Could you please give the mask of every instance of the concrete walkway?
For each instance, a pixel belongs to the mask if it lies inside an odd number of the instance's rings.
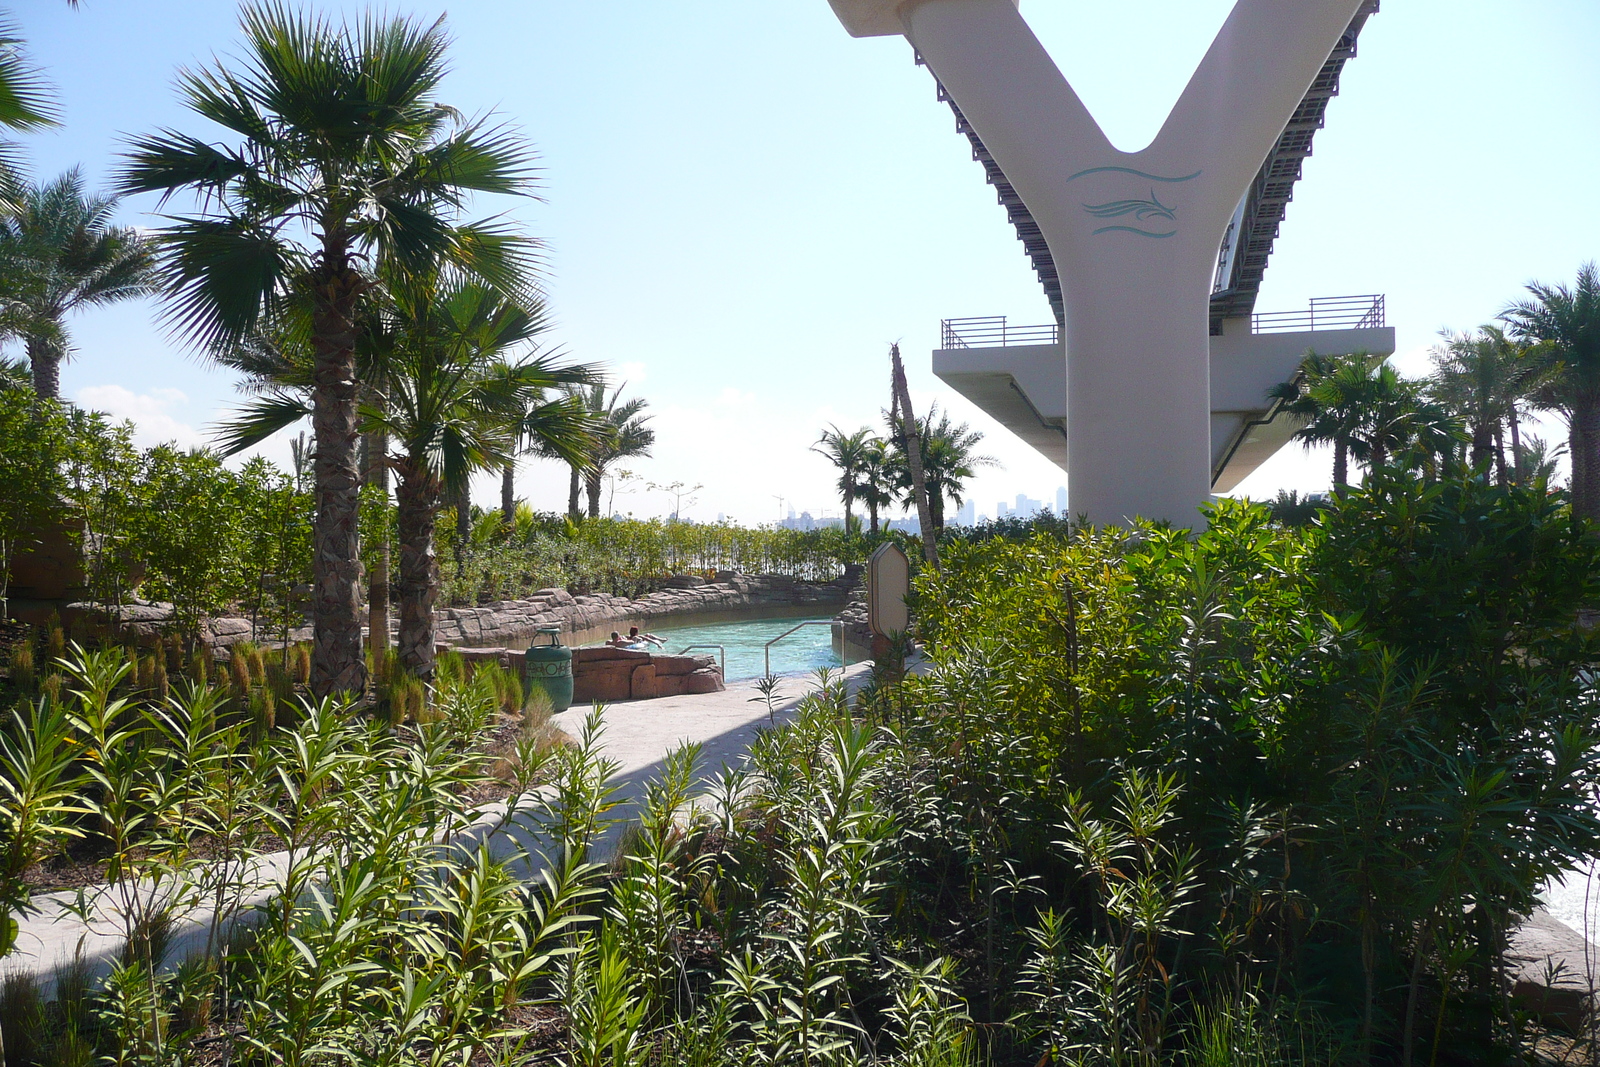
[[[738,762],[760,729],[769,725],[768,711],[753,682],[733,683],[724,692],[609,704],[604,709],[603,751],[620,765],[612,781],[621,805],[615,815],[624,815],[642,795],[646,783],[660,774],[666,756],[682,744],[698,742],[702,745],[701,774],[709,777]],[[47,980],[55,968],[80,954],[94,971],[103,973],[125,943],[116,895],[89,886],[81,903],[75,890],[36,894],[37,912],[20,920],[16,950],[0,962],[0,974],[29,971]],[[504,819],[505,805],[491,805],[477,822],[496,856],[522,854],[533,836],[513,822],[495,830]],[[212,913],[196,907],[174,922],[169,963],[176,963],[205,949]],[[785,677],[775,701],[775,722],[789,721],[799,700],[816,688],[813,676]],[[260,857],[250,879],[266,884],[281,883],[287,863],[285,852]],[[576,739],[592,707],[586,703],[553,717],[555,722]],[[846,676],[852,691],[864,682],[871,668],[867,663],[849,667]],[[271,891],[261,891],[249,903],[263,903]],[[471,826],[460,836],[474,836]]]

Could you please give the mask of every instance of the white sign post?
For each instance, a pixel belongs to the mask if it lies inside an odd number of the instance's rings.
[[[868,625],[875,638],[887,638],[891,635],[905,632],[909,626],[909,610],[905,601],[910,589],[910,566],[908,558],[900,547],[893,543],[884,543],[874,551],[867,564]],[[874,654],[876,659],[879,640],[874,640]]]

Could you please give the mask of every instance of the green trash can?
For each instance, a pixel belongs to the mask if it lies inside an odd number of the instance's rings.
[[[537,687],[546,691],[555,712],[565,711],[571,706],[574,696],[574,685],[572,665],[572,650],[559,642],[560,627],[543,627],[537,633],[550,636],[550,643],[546,645],[531,644],[525,653],[524,688],[528,693]]]

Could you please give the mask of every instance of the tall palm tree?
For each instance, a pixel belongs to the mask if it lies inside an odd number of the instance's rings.
[[[856,497],[867,507],[869,519],[869,533],[875,537],[880,531],[880,511],[893,503],[895,498],[895,473],[892,455],[888,442],[881,438],[873,437],[867,442],[863,452],[860,479],[855,488]]]
[[[247,52],[237,69],[215,67],[182,73],[179,88],[185,107],[229,131],[221,144],[169,129],[133,141],[120,192],[194,193],[198,213],[177,218],[158,233],[169,298],[169,321],[209,352],[233,348],[296,298],[309,302],[315,366],[312,396],[315,467],[312,688],[318,694],[364,688],[359,587],[356,342],[363,309],[375,296],[386,264],[423,274],[441,261],[515,298],[526,293],[532,276],[534,246],[497,223],[461,224],[458,217],[471,192],[521,194],[530,191],[529,153],[512,134],[465,118],[436,100],[447,44],[443,24],[371,16],[350,26],[272,4],[246,7],[241,17]]]
[[[440,586],[434,534],[438,512],[448,498],[476,471],[500,468],[528,436],[550,453],[581,460],[590,441],[590,425],[583,412],[563,398],[547,402],[542,399],[548,392],[596,381],[599,372],[585,366],[565,366],[545,357],[507,358],[508,351],[531,340],[542,328],[543,314],[521,307],[473,279],[430,275],[403,280],[385,278],[385,403],[362,407],[363,428],[380,431],[392,448],[384,462],[397,474],[399,647],[402,662],[419,677],[431,677],[434,661],[434,607]],[[310,412],[305,392],[282,388],[270,391],[222,431],[228,453],[246,448]]]
[[[581,397],[595,425],[593,440],[585,463],[581,467],[588,517],[598,517],[603,479],[608,468],[619,460],[650,456],[655,440],[655,431],[646,425],[650,417],[642,414],[648,402],[636,397],[622,402],[619,395],[627,383],[621,383],[608,396],[604,384],[596,384],[576,394]],[[576,503],[577,495],[574,489],[569,498],[569,512]],[[578,476],[580,465],[573,462],[574,479]]]
[[[1504,439],[1509,430],[1512,460],[1520,453],[1520,414],[1530,395],[1540,386],[1541,368],[1530,347],[1513,341],[1499,326],[1487,325],[1470,334],[1440,331],[1444,342],[1430,352],[1434,367],[1431,392],[1442,405],[1462,416],[1470,437],[1470,463],[1476,468],[1485,468],[1492,462],[1502,485],[1510,475]]]
[[[838,473],[836,486],[841,496],[844,509],[844,527],[847,533],[854,527],[852,509],[864,472],[868,443],[876,438],[869,427],[863,427],[852,433],[844,433],[835,425],[829,425],[810,450],[828,459]]]
[[[1592,521],[1600,521],[1600,270],[1593,261],[1580,265],[1573,287],[1532,283],[1526,287],[1533,299],[1515,302],[1500,313],[1516,340],[1542,344],[1549,364],[1548,377],[1535,396],[1535,405],[1558,412],[1568,423],[1574,512]]]
[[[118,198],[86,193],[81,173],[75,169],[45,184],[17,183],[11,209],[0,213],[0,299],[5,305],[0,325],[23,339],[31,366],[35,392],[43,399],[60,399],[59,366],[71,351],[66,319],[74,311],[149,295],[156,290],[152,243],[132,228],[111,225]]]
[[[932,526],[936,534],[944,529],[947,503],[959,508],[963,502],[966,483],[979,468],[997,466],[999,461],[975,451],[985,436],[964,423],[954,424],[949,415],[933,404],[926,415],[917,420],[922,455],[921,462]],[[912,500],[913,485],[910,465],[904,450],[898,449],[894,458],[897,486],[903,499],[909,504]]]

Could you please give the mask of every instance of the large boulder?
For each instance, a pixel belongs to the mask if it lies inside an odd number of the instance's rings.
[[[1541,909],[1535,912],[1509,935],[1505,958],[1514,1003],[1521,1009],[1573,1034],[1581,1033],[1593,1008],[1593,984],[1590,973],[1600,954],[1581,934]]]

